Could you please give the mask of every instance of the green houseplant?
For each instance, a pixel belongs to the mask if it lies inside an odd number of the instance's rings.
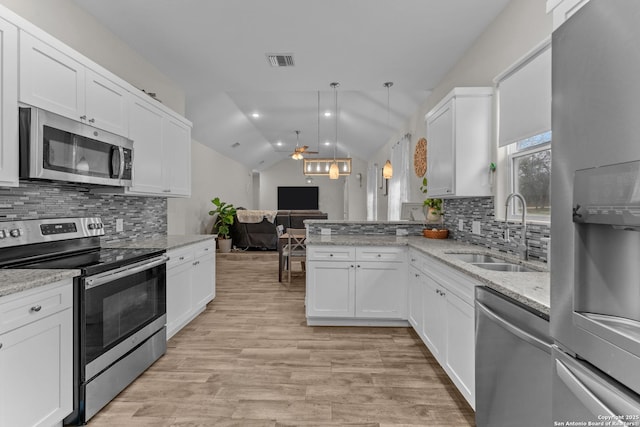
[[[218,234],[218,245],[221,252],[230,252],[231,248],[230,227],[234,222],[234,217],[236,213],[236,208],[231,204],[221,201],[219,197],[217,197],[210,201],[216,206],[214,210],[209,211],[209,215],[214,216],[213,232]]]
[[[443,207],[443,200],[439,198],[426,198],[423,203],[426,209],[426,217],[429,222],[439,222],[441,219]],[[428,192],[427,185],[428,182],[426,177],[424,177],[420,189],[423,194],[425,194]]]

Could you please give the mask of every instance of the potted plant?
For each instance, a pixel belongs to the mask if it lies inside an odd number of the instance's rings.
[[[219,197],[215,197],[211,202],[217,207],[213,210],[209,211],[209,215],[214,216],[214,223],[212,232],[217,232],[218,236],[218,245],[220,252],[227,253],[231,251],[232,241],[229,234],[230,232],[230,226],[233,224],[236,211],[235,207],[231,204],[221,201]]]
[[[423,236],[431,238],[448,238],[448,230],[444,229],[442,220],[443,206],[443,200],[440,198],[428,198],[423,201],[426,213],[426,221],[425,228],[423,231]],[[427,178],[424,177],[420,189],[423,194],[427,194],[428,190],[427,187]],[[437,227],[428,228],[427,224],[436,224],[440,225],[440,229],[436,228]]]

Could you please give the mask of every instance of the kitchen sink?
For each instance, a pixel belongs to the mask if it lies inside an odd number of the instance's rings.
[[[504,263],[505,261],[501,259],[491,256],[485,254],[473,253],[450,253],[447,255],[451,255],[457,259],[464,262],[473,263]]]
[[[481,262],[471,263],[473,265],[484,269],[496,271],[507,272],[534,272],[538,270],[536,270],[517,264],[501,262],[487,262],[489,263]]]

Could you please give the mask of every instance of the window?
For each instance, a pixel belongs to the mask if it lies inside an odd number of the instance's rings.
[[[498,198],[504,201],[509,193],[519,192],[524,198],[527,204],[526,219],[530,220],[550,222],[550,201],[551,149],[552,136],[551,131],[551,39],[547,39],[493,80],[497,87],[498,139],[498,168],[500,179]],[[522,215],[522,207],[518,201],[513,201],[510,205],[505,220],[519,220]]]
[[[527,219],[531,220],[550,221],[550,187],[551,165],[551,130],[519,141],[509,146],[510,192],[517,192],[523,195],[527,204]],[[521,218],[522,212],[520,203],[516,202],[511,204],[508,214],[509,219]]]

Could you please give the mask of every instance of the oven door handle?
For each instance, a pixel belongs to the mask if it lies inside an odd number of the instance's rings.
[[[116,270],[89,277],[85,279],[85,288],[86,290],[135,274],[155,267],[164,264],[169,260],[165,255],[155,258],[150,261],[145,261],[127,266]]]

